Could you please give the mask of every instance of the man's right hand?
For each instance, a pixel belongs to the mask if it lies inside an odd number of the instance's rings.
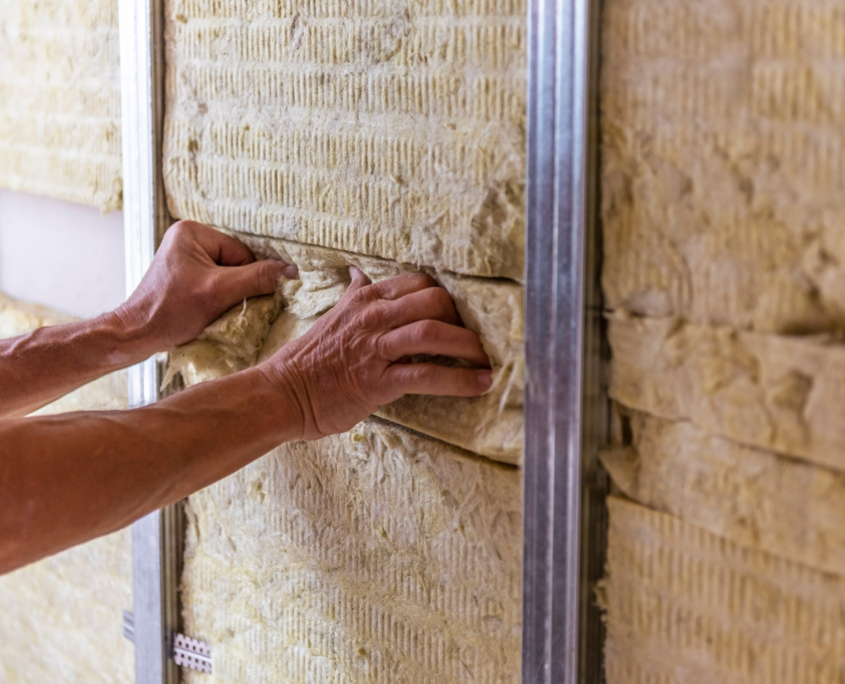
[[[462,326],[451,296],[425,274],[407,274],[373,284],[358,268],[350,267],[352,282],[342,299],[303,336],[287,344],[270,359],[259,366],[264,375],[283,396],[286,403],[292,401],[302,409],[301,439],[316,439],[348,430],[383,406],[407,394],[447,395],[469,397],[483,394],[492,383],[488,359],[476,334]],[[477,368],[455,368],[429,363],[407,363],[408,357],[418,354],[447,356],[472,362]]]

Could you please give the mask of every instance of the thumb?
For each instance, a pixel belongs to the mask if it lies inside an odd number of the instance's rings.
[[[255,262],[242,266],[224,268],[220,282],[223,292],[220,293],[222,298],[235,303],[241,300],[255,296],[271,294],[275,292],[282,277],[297,277],[296,267],[277,260],[268,259]]]

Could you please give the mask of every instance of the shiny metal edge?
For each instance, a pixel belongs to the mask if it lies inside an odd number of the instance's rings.
[[[127,293],[134,291],[149,266],[168,222],[161,167],[164,97],[164,71],[163,0],[119,0],[119,15],[123,175],[123,199]],[[170,641],[178,626],[179,611],[177,598],[181,521],[181,506],[172,506],[151,514],[133,524],[132,535],[135,671],[137,684],[176,684],[179,676],[178,668],[169,656],[172,651]],[[128,381],[129,405],[134,408],[155,402],[159,397],[159,373],[154,357],[129,369]]]
[[[603,371],[607,356],[603,338],[599,276],[600,238],[597,217],[597,125],[599,0],[531,0],[529,4],[529,35],[526,296],[526,346],[527,380],[525,419],[523,609],[522,680],[524,684],[592,684],[603,681],[603,629],[594,590],[603,570],[606,532],[605,499],[608,481],[597,461],[598,450],[608,437],[608,403]]]

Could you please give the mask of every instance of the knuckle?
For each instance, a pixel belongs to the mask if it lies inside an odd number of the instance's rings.
[[[259,291],[269,291],[275,289],[276,283],[274,266],[270,260],[265,260],[260,262],[256,270],[258,283],[257,284]]]
[[[413,273],[406,276],[413,287],[421,290],[429,288],[436,287],[436,283],[432,277],[424,273]]]
[[[425,320],[418,323],[416,327],[417,328],[416,333],[419,340],[426,343],[436,341],[438,337],[439,328],[434,320]]]

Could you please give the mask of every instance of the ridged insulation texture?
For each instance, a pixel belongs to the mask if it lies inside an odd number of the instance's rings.
[[[650,316],[679,315],[698,323],[728,325],[770,332],[803,332],[845,328],[845,128],[845,6],[838,0],[611,0],[605,3],[601,94],[605,268],[603,278],[607,305]]]
[[[122,203],[120,89],[119,75],[118,0],[4,0],[0,5],[0,187],[101,207],[104,212],[120,208]]]
[[[380,416],[495,460],[515,464],[521,461],[523,437],[524,341],[523,287],[511,282],[440,273],[436,274],[442,286],[452,295],[464,323],[479,334],[494,371],[494,384],[486,395],[474,399],[424,396],[409,396],[381,408]],[[356,265],[375,282],[411,270],[391,261],[273,239],[239,235],[260,257],[280,258],[299,267],[300,280],[281,283],[276,297],[254,299],[236,307],[212,325],[195,341],[177,349],[171,354],[168,378],[179,373],[188,385],[211,379],[245,368],[268,358],[288,341],[302,334],[325,312],[335,305],[350,284],[349,265]]]
[[[526,11],[524,0],[293,0],[249,2],[242,0],[169,0],[166,4],[167,92],[164,174],[171,215],[238,231],[272,236],[466,274],[521,279],[523,274],[525,157]]]
[[[5,684],[29,684],[35,682],[54,682],[59,684],[134,682],[134,648],[121,634],[121,611],[132,609],[132,573],[130,532],[128,528],[20,569],[0,578],[0,680]],[[102,410],[126,408],[127,401],[125,373],[117,373],[91,384],[44,408],[39,413],[55,413],[73,410]],[[17,336],[42,326],[70,322],[70,318],[38,305],[25,304],[0,295],[0,338]]]
[[[606,651],[607,682],[615,684],[839,684],[845,664],[845,580],[769,554],[744,547],[676,518],[611,496],[607,579],[601,592],[607,608],[608,645]]]
[[[185,672],[185,682],[264,683],[268,684],[378,682],[393,684],[520,682],[522,516],[519,470],[491,463],[443,443],[372,418],[344,435],[284,445],[231,477],[190,497],[182,597],[186,632],[213,645],[213,676]]]
[[[845,491],[845,345],[845,61],[845,3],[834,0],[606,0],[602,17],[601,176],[604,261],[602,277],[612,357],[609,394],[621,407],[620,445],[603,456],[615,485],[631,499],[676,518],[612,498],[608,570],[606,667],[609,684],[743,682],[806,684],[840,681],[845,668],[843,495]]]
[[[633,411],[628,417],[634,444],[603,453],[602,459],[614,482],[626,496],[656,510],[671,514],[745,546],[759,549],[818,569],[845,576],[845,475],[762,450],[748,447],[705,432],[691,423],[666,421]]]

